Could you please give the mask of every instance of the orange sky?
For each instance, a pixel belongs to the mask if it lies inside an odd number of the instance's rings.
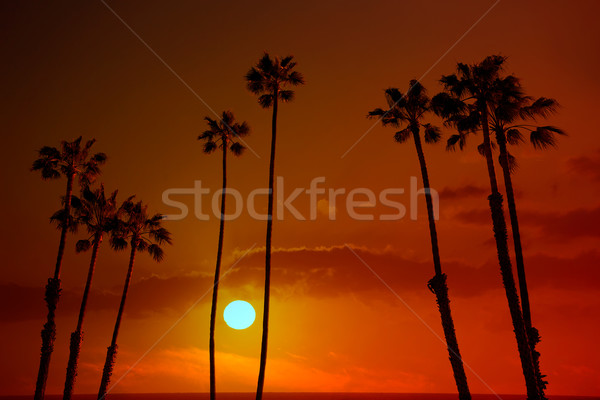
[[[0,395],[33,393],[44,314],[43,287],[52,270],[59,234],[47,223],[64,189],[64,182],[44,182],[28,170],[38,147],[81,136],[98,139],[96,149],[109,155],[102,178],[108,190],[119,189],[122,197],[135,193],[158,212],[175,213],[160,200],[165,189],[193,187],[195,179],[215,191],[220,185],[220,157],[203,155],[196,138],[210,112],[100,1],[53,4],[2,3],[1,124],[5,146],[0,169],[4,189],[2,235]],[[474,1],[302,2],[294,6],[286,2],[109,2],[116,12],[215,111],[231,109],[254,130],[246,142],[255,150],[229,162],[229,183],[243,194],[267,185],[270,116],[245,89],[243,75],[266,49],[273,54],[294,54],[308,83],[297,90],[297,100],[280,108],[276,174],[285,178],[286,194],[294,187],[307,188],[314,177],[326,177],[325,188],[408,188],[410,176],[420,176],[413,144],[393,144],[393,130],[376,126],[345,158],[340,157],[374,123],[364,117],[372,108],[384,106],[383,89],[393,85],[404,90],[411,78],[420,78],[494,2]],[[476,62],[495,52],[509,57],[507,69],[522,78],[528,94],[558,98],[563,108],[550,122],[568,131],[557,150],[538,152],[527,146],[512,150],[521,164],[515,179],[535,327],[541,331],[542,370],[549,376],[548,394],[600,395],[600,348],[597,343],[599,297],[600,141],[596,126],[600,32],[597,20],[600,3],[593,1],[522,2],[502,0],[421,81],[434,95],[440,75],[451,73],[457,61]],[[265,389],[271,391],[455,392],[446,350],[433,333],[344,246],[353,248],[439,336],[442,332],[434,298],[424,285],[433,274],[424,202],[420,199],[417,221],[357,221],[349,218],[340,201],[335,222],[320,213],[315,221],[296,221],[288,214],[274,226],[273,312]],[[446,153],[443,145],[425,147],[432,185],[441,195],[439,230],[443,267],[447,273],[457,333],[472,392],[524,393],[524,383],[498,268],[486,200],[488,185],[484,162],[472,146],[464,153]],[[175,240],[161,265],[139,256],[119,342],[119,353],[114,377],[121,376],[210,288],[216,252],[218,220],[202,221],[190,217],[166,223]],[[118,383],[115,392],[195,392],[208,390],[208,323],[210,296],[206,296]],[[113,254],[106,245],[100,252],[86,323],[76,393],[96,393],[126,269],[126,253]],[[245,215],[225,226],[225,270],[253,244],[254,248],[221,283],[220,310],[232,299],[245,299],[261,310],[265,223]],[[217,326],[217,375],[219,391],[254,391],[260,343],[260,311],[256,323],[246,331],[232,331],[219,319]],[[58,309],[58,330],[47,393],[62,392],[69,334],[74,328],[89,255],[75,255],[71,236],[62,274],[64,293]],[[308,216],[306,195],[293,204]],[[257,210],[266,209],[264,197],[257,202]],[[390,211],[377,205],[375,216]],[[408,205],[408,194],[397,198]],[[180,197],[191,208],[193,199]]]

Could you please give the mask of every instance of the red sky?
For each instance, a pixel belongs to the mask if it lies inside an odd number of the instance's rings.
[[[215,191],[220,185],[220,157],[204,155],[196,138],[211,112],[188,88],[192,88],[217,113],[228,108],[253,128],[246,142],[255,150],[229,162],[229,183],[244,195],[267,184],[270,116],[245,89],[243,76],[266,49],[273,54],[293,54],[308,83],[297,90],[296,101],[280,108],[276,174],[284,177],[286,194],[296,187],[307,188],[314,177],[325,176],[324,188],[409,188],[410,176],[420,176],[413,144],[394,144],[392,130],[377,126],[344,157],[340,157],[374,124],[364,117],[369,110],[384,106],[383,89],[393,85],[404,90],[411,78],[421,78],[431,95],[439,91],[438,77],[453,72],[456,62],[476,62],[491,54],[508,55],[508,70],[521,78],[529,94],[557,98],[563,107],[549,122],[568,131],[557,149],[539,152],[526,145],[513,150],[520,163],[515,179],[534,321],[541,333],[542,368],[550,382],[548,394],[600,395],[600,352],[597,343],[599,295],[600,141],[596,126],[600,32],[597,20],[600,4],[594,1],[523,2],[502,0],[440,60],[440,58],[494,3],[490,1],[299,2],[147,2],[107,3],[156,53],[149,51],[102,2],[65,2],[58,4],[2,3],[1,121],[4,149],[0,171],[4,188],[2,236],[0,394],[32,394],[34,386],[44,314],[43,287],[52,270],[59,236],[47,219],[58,207],[65,182],[44,182],[28,170],[38,148],[81,136],[98,139],[95,148],[110,156],[101,179],[109,190],[119,188],[122,198],[134,193],[162,214],[176,212],[160,200],[166,188],[191,188],[196,180]],[[455,392],[446,350],[430,329],[442,336],[434,298],[425,285],[433,275],[424,201],[420,198],[417,220],[357,221],[348,217],[341,197],[335,222],[320,212],[315,221],[295,221],[288,212],[274,227],[273,311],[265,390],[275,391]],[[440,194],[440,248],[449,286],[458,337],[472,392],[524,393],[524,385],[495,253],[486,196],[489,190],[483,160],[471,145],[464,153],[446,153],[443,144],[425,147],[432,185]],[[115,377],[122,376],[210,288],[216,252],[218,220],[198,221],[191,213],[187,219],[165,223],[175,239],[162,264],[139,257],[121,332]],[[205,297],[115,386],[117,392],[195,392],[208,390],[208,323],[210,296]],[[101,250],[89,305],[76,393],[96,393],[125,273],[126,253],[113,254],[106,246]],[[261,310],[265,221],[255,221],[246,214],[226,224],[225,270],[250,247],[255,246],[221,283],[220,310],[232,299],[245,299]],[[260,311],[258,321],[246,331],[232,331],[219,319],[217,326],[217,378],[220,391],[254,391],[260,339]],[[47,393],[62,392],[69,334],[74,329],[89,255],[75,255],[71,237],[62,273],[64,294],[59,305],[57,338]],[[401,297],[400,301],[344,244],[352,248]],[[306,195],[293,204],[308,216]],[[379,205],[372,210],[376,216],[391,211]],[[265,210],[264,198],[258,200],[257,210]],[[396,198],[408,206],[409,195]],[[192,198],[179,198],[192,208]]]

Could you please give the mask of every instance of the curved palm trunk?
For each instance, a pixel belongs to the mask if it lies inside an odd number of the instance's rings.
[[[210,320],[209,348],[210,374],[210,400],[215,400],[216,394],[215,358],[215,328],[217,308],[218,293],[223,245],[224,233],[224,226],[225,202],[226,196],[225,191],[227,186],[226,173],[227,142],[224,139],[223,146],[222,169],[222,184],[223,190],[221,198],[221,211],[220,226],[216,265],[215,270]]]
[[[258,400],[262,399],[264,385],[267,354],[270,298],[271,251],[272,230],[273,222],[273,199],[275,158],[276,140],[276,130],[278,103],[278,89],[273,92],[274,97],[272,121],[272,134],[270,158],[269,179],[268,214],[266,238],[265,259],[265,275],[264,298],[263,321],[260,362],[256,398]]]
[[[137,248],[135,241],[132,241],[131,251],[130,256],[128,269],[116,321],[110,346],[107,349],[107,354],[105,362],[100,386],[98,396],[98,400],[101,400],[105,398],[116,358],[117,348],[117,339],[123,314],[134,265]]]
[[[515,252],[516,265],[522,308],[524,322],[527,332],[540,392],[541,397],[545,398],[544,390],[545,390],[548,382],[544,380],[545,376],[541,374],[539,360],[540,354],[535,348],[539,342],[540,338],[538,330],[532,326],[530,305],[524,264],[524,260],[517,213],[515,199],[510,170],[505,136],[496,134],[496,137],[500,152],[500,164],[502,169],[506,192]]]
[[[527,400],[541,400],[530,347],[521,309],[513,273],[508,247],[508,237],[506,223],[502,204],[503,200],[498,188],[491,150],[487,109],[482,111],[482,125],[485,155],[492,194],[488,197],[492,218],[493,228],[501,274],[511,316],[527,390]]]
[[[68,227],[66,223],[62,228],[54,274],[53,278],[49,278],[45,290],[45,301],[48,309],[47,320],[41,332],[42,341],[40,362],[36,384],[34,400],[42,400],[45,395],[45,389],[48,376],[50,361],[56,334],[55,313],[60,296],[61,288],[60,274],[66,241]],[[72,192],[73,189],[74,175],[68,176],[64,208],[66,216],[70,216]]]
[[[425,158],[422,147],[418,128],[413,128],[413,136],[419,160],[424,188],[427,207],[430,234],[434,265],[435,275],[428,283],[428,287],[436,296],[436,301],[439,309],[450,361],[460,400],[470,400],[471,397],[463,364],[459,349],[451,311],[446,280],[446,275],[442,272],[437,234],[434,215],[432,198],[429,190],[430,186]]]
[[[90,264],[88,272],[87,279],[80,308],[77,326],[76,330],[71,333],[70,342],[70,350],[63,396],[63,400],[70,400],[72,396],[77,373],[77,367],[80,351],[81,344],[83,337],[83,333],[82,328],[90,289],[95,268],[98,250],[100,244],[102,240],[102,234],[95,235],[94,241]]]

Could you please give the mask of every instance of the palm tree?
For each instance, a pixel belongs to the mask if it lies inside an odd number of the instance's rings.
[[[116,198],[117,190],[108,197],[105,196],[103,184],[99,189],[92,190],[88,186],[83,190],[81,200],[74,201],[75,214],[79,223],[85,225],[90,236],[86,239],[77,241],[76,248],[77,253],[92,249],[91,257],[87,277],[80,308],[76,330],[70,334],[70,350],[63,396],[63,400],[70,400],[72,396],[77,373],[77,367],[83,335],[83,324],[88,298],[96,263],[99,248],[105,233],[109,233],[116,228],[117,206]]]
[[[445,123],[455,127],[459,133],[450,137],[447,142],[450,150],[458,144],[461,149],[464,147],[467,133],[480,129],[483,133],[483,143],[478,149],[485,156],[490,183],[491,193],[488,199],[492,217],[493,229],[500,268],[518,348],[529,400],[539,400],[541,397],[528,338],[528,334],[525,327],[509,254],[507,228],[502,204],[503,200],[498,188],[493,158],[489,126],[490,109],[494,104],[494,98],[499,90],[500,75],[506,57],[496,56],[489,56],[479,64],[469,65],[461,63],[457,64],[457,73],[441,77],[441,82],[445,91],[432,98],[432,106],[435,112],[445,119]]]
[[[514,192],[511,175],[516,167],[516,161],[507,149],[507,144],[516,145],[524,142],[522,131],[529,132],[529,138],[535,149],[544,149],[556,145],[556,134],[565,135],[562,129],[552,126],[543,126],[531,123],[538,118],[546,118],[557,111],[558,103],[554,99],[542,97],[535,99],[524,94],[522,87],[518,78],[511,75],[499,81],[499,91],[490,110],[490,128],[494,134],[500,152],[499,160],[503,173],[515,252],[517,274],[522,305],[523,318],[528,335],[541,396],[545,398],[544,391],[548,385],[540,371],[539,359],[540,353],[535,349],[540,340],[539,332],[532,324],[531,311],[525,271],[524,260]]]
[[[225,213],[225,205],[227,182],[226,166],[227,164],[227,152],[228,148],[235,156],[240,156],[245,148],[243,145],[236,141],[237,138],[248,134],[250,130],[246,122],[236,123],[234,115],[231,111],[224,111],[219,121],[204,117],[209,127],[210,128],[198,136],[198,140],[204,141],[204,153],[209,154],[215,151],[218,146],[222,149],[222,184],[220,225],[213,291],[210,320],[209,347],[210,379],[210,399],[215,400],[215,328],[218,292],[224,233]]]
[[[137,251],[148,252],[157,263],[163,260],[163,244],[172,244],[170,232],[161,226],[162,214],[156,214],[149,218],[146,205],[141,202],[134,203],[131,196],[121,206],[118,214],[125,216],[118,219],[117,226],[111,234],[111,246],[118,250],[126,248],[128,243],[131,247],[127,273],[119,308],[112,336],[111,344],[108,348],[98,395],[98,399],[101,400],[105,398],[116,358],[117,348],[117,339],[124,310],[127,295],[132,275]]]
[[[269,178],[268,212],[265,253],[265,277],[263,323],[260,363],[256,399],[261,400],[263,392],[267,351],[270,296],[271,252],[271,245],[273,218],[273,197],[277,118],[278,105],[279,101],[284,102],[292,101],[294,97],[294,91],[286,88],[293,86],[299,86],[305,82],[302,74],[294,70],[296,63],[291,56],[271,58],[269,54],[265,53],[255,66],[251,67],[245,76],[248,90],[254,94],[258,95],[258,103],[264,108],[273,107],[272,120],[272,127]]]
[[[431,111],[430,106],[430,101],[423,86],[417,80],[411,80],[408,91],[404,94],[395,88],[390,88],[385,91],[385,97],[388,104],[388,110],[378,108],[368,113],[369,118],[377,117],[381,119],[383,125],[398,128],[405,126],[393,136],[398,143],[404,143],[412,136],[418,157],[425,191],[435,275],[429,282],[428,286],[435,295],[440,313],[451,365],[459,394],[459,400],[470,400],[471,397],[459,349],[450,306],[446,276],[442,271],[433,206],[427,167],[421,141],[421,126],[424,130],[424,139],[426,143],[437,143],[440,139],[441,135],[438,128],[428,123],[422,124],[422,120],[425,114]]]
[[[93,182],[100,173],[100,166],[104,164],[107,158],[104,153],[89,154],[95,140],[89,140],[81,147],[82,136],[71,142],[65,141],[61,142],[60,150],[54,147],[44,146],[38,152],[39,158],[34,161],[31,170],[41,172],[42,180],[56,179],[63,176],[67,179],[66,192],[63,201],[63,209],[55,215],[61,232],[57,258],[53,277],[49,278],[45,290],[45,301],[48,309],[47,320],[41,333],[42,341],[40,362],[36,384],[34,400],[42,400],[45,395],[45,390],[56,333],[55,314],[59,299],[61,290],[60,274],[66,241],[67,232],[75,230],[76,225],[72,222],[71,209],[71,200],[75,178],[78,178],[80,185],[84,187]]]

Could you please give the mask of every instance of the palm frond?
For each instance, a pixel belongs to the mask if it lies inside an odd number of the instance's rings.
[[[214,152],[217,147],[217,144],[213,141],[209,141],[211,140],[204,142],[204,146],[203,149],[204,153],[210,154],[210,153]]]
[[[163,260],[164,256],[164,252],[162,248],[156,244],[151,244],[147,247],[147,251],[152,257],[156,262],[160,262]]]
[[[280,91],[279,92],[279,99],[283,102],[289,102],[293,100],[295,95],[294,91],[290,90],[282,90]]]
[[[110,245],[113,250],[119,251],[127,248],[128,243],[126,239],[122,236],[114,235],[112,235],[110,239]]]
[[[303,76],[300,72],[296,71],[292,71],[288,76],[286,82],[292,85],[293,86],[298,86],[304,84],[305,84],[305,80]]]
[[[265,95],[261,95],[258,99],[258,102],[262,108],[268,108],[272,106],[273,104],[273,95],[271,94],[263,94]]]
[[[506,155],[507,159],[508,169],[510,174],[514,174],[517,170],[519,166],[517,160],[511,153],[507,152]],[[501,164],[502,160],[500,160]]]
[[[399,143],[403,143],[407,141],[410,137],[412,132],[411,131],[408,127],[395,133],[394,136],[395,141]]]
[[[462,113],[466,108],[466,104],[458,98],[452,96],[448,93],[443,92],[435,95],[431,100],[431,108],[435,114],[443,118],[448,118],[455,115]]]
[[[530,133],[530,140],[535,149],[546,149],[550,147],[556,147],[557,141],[555,134],[566,135],[566,134],[562,129],[552,126],[541,126],[538,127]]]
[[[230,149],[234,155],[239,156],[244,152],[245,148],[246,147],[237,142],[235,142],[231,144]]]
[[[506,135],[506,139],[509,144],[514,145],[524,142],[524,138],[519,129],[513,128],[507,130]]]
[[[384,115],[386,112],[386,111],[380,108],[377,108],[371,111],[367,114],[367,118],[371,119],[376,117],[380,117]]]
[[[455,134],[450,136],[447,141],[446,150],[449,151],[455,151],[457,146],[461,150],[463,150],[466,144],[466,134],[462,133],[458,133],[460,134]]]
[[[76,246],[76,252],[79,253],[83,252],[88,251],[91,246],[91,241],[87,239],[83,239],[85,240],[81,240],[77,241]]]
[[[427,123],[422,126],[425,128],[424,134],[424,138],[426,143],[436,143],[440,140],[441,136],[441,132],[439,128],[435,126],[433,126],[429,123]]]

